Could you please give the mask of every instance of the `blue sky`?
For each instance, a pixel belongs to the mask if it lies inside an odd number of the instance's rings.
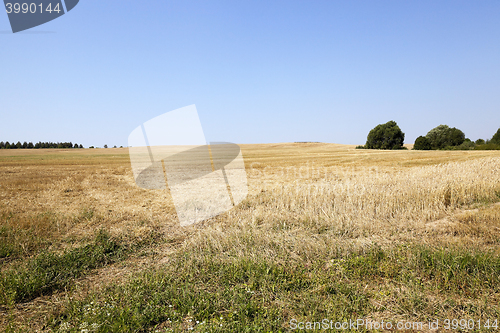
[[[0,141],[73,141],[89,146],[126,145],[129,133],[140,124],[162,113],[196,103],[207,140],[248,143],[315,141],[363,145],[370,128],[394,119],[406,134],[406,144],[438,125],[445,124],[462,129],[472,140],[491,137],[500,126],[500,1],[176,1],[82,0],[75,9],[58,19],[23,33],[11,34],[7,14],[0,15]]]

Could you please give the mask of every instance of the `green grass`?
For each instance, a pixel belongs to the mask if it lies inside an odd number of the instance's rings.
[[[58,225],[62,222],[54,213],[48,212],[37,214],[33,216],[23,217],[17,214],[3,212],[0,216],[0,259],[6,259],[1,262],[8,262],[12,260],[30,256],[42,250],[46,249],[51,245],[57,237],[53,237],[57,233]]]
[[[108,234],[103,231],[99,231],[92,243],[85,246],[73,249],[60,254],[56,254],[44,251],[28,261],[27,263],[22,263],[3,271],[0,275],[0,304],[9,304],[27,301],[42,295],[46,295],[69,286],[77,278],[89,273],[90,270],[107,265],[121,257],[126,249],[110,238]]]
[[[417,259],[417,267],[421,270],[424,277],[433,282],[434,287],[441,290],[449,290],[459,294],[463,294],[468,297],[473,296],[477,296],[483,292],[496,291],[500,291],[500,257],[491,252],[472,252],[461,250],[443,250],[445,249],[432,250],[420,247]]]
[[[13,235],[13,229],[6,226],[1,226],[0,229],[0,259],[8,258],[14,256],[20,251],[20,247],[12,241],[10,241],[14,238]]]
[[[368,305],[366,296],[348,283],[329,279],[327,275],[301,267],[291,267],[271,263],[260,260],[238,259],[220,261],[213,258],[194,259],[187,255],[160,270],[151,271],[143,274],[123,286],[110,287],[101,294],[83,301],[70,303],[67,313],[60,317],[53,319],[52,324],[54,328],[69,322],[76,332],[84,323],[98,327],[97,332],[129,332],[142,331],[148,328],[169,328],[175,331],[192,327],[204,332],[235,332],[284,331],[283,325],[287,311],[294,311],[297,317],[309,316],[313,310],[316,317],[326,316],[339,318],[363,315]]]
[[[500,260],[498,255],[464,249],[446,250],[420,246],[400,246],[389,250],[374,247],[368,251],[342,255],[327,261],[319,260],[314,264],[306,266],[290,261],[271,262],[258,258],[224,257],[208,253],[204,255],[186,252],[172,259],[167,266],[140,274],[122,285],[112,286],[83,300],[69,302],[65,312],[52,318],[49,324],[54,330],[63,327],[75,332],[90,326],[96,332],[136,332],[152,330],[169,331],[181,331],[191,328],[196,332],[285,332],[291,319],[314,321],[325,319],[342,321],[360,318],[389,310],[395,315],[413,319],[445,318],[454,314],[461,318],[499,315],[499,306],[494,304],[473,304],[463,301],[462,297],[490,295],[500,292],[499,270]],[[442,298],[438,306],[431,300],[437,297]]]

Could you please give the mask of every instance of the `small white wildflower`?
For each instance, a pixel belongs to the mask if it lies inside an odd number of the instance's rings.
[[[61,324],[59,328],[59,331],[68,331],[71,327],[69,323],[68,322],[65,322],[61,323]]]

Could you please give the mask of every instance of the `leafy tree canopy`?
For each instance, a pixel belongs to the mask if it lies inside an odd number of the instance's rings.
[[[448,147],[458,146],[465,141],[465,134],[460,130],[456,128],[451,128],[446,125],[440,125],[435,128],[431,130],[427,133],[426,137],[429,141],[431,145],[432,149],[440,149]]]
[[[404,143],[404,139],[405,135],[401,130],[395,121],[390,121],[386,123],[378,125],[373,129],[369,132],[365,146],[365,148],[370,149],[402,149]]]
[[[500,128],[499,128],[490,141],[493,143],[498,144],[500,144]]]
[[[431,150],[432,148],[430,142],[427,138],[423,136],[419,136],[416,140],[413,149],[416,150]]]

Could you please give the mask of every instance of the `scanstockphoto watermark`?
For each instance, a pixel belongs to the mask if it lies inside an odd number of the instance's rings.
[[[379,321],[360,319],[344,321],[336,321],[325,319],[318,321],[300,321],[296,319],[290,319],[289,326],[291,330],[379,330],[425,330],[436,331],[440,329],[449,330],[498,330],[498,319],[477,320],[471,319],[449,319],[428,321],[424,322],[416,321]]]
[[[346,188],[356,188],[359,190],[364,188],[360,188],[358,179],[363,176],[365,180],[375,183],[384,180],[389,180],[387,172],[383,172],[378,166],[364,167],[350,167],[328,166],[317,165],[314,161],[306,161],[299,165],[287,166],[282,165],[278,166],[266,165],[260,162],[252,162],[247,167],[248,174],[252,179],[257,180],[260,187],[264,190],[277,190],[276,184],[300,184],[300,187],[285,188],[287,191],[294,190],[304,192],[308,187],[310,192],[321,191],[327,188],[333,188],[333,186],[341,185]]]
[[[371,177],[379,175],[381,176],[386,175],[379,166],[361,167],[356,167],[326,166],[319,165],[314,161],[309,160],[297,165],[280,165],[276,166],[272,165],[267,165],[260,162],[252,162],[249,166],[249,172],[253,173],[259,177],[264,179],[268,178],[291,179],[317,179],[336,180],[351,176],[355,173],[362,173],[368,175]]]
[[[259,162],[254,162],[250,164],[249,171],[255,174],[258,178],[265,179],[313,179],[317,178],[328,179],[328,177],[332,176],[335,168],[326,166],[318,166],[313,162],[307,161],[301,165],[295,166],[271,166],[267,165],[265,166]]]
[[[9,19],[12,31],[14,33],[26,30],[41,25],[58,18],[64,15],[73,9],[79,2],[79,0],[4,0],[5,9]]]
[[[131,164],[136,184],[141,188],[153,190],[169,190],[172,197],[179,221],[181,226],[187,226],[213,217],[231,209],[245,199],[248,192],[246,172],[242,154],[239,146],[235,144],[226,142],[206,142],[204,134],[195,105],[186,107],[165,113],[142,124],[132,131],[128,139]]]

